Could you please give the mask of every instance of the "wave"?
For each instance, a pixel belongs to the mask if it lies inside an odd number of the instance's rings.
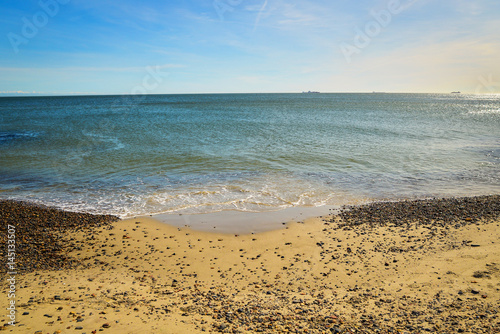
[[[0,131],[0,143],[3,143],[16,141],[26,139],[30,139],[39,137],[41,133],[33,131]]]
[[[499,114],[500,116],[500,109],[483,109],[485,110],[481,110],[469,111],[468,114],[475,115],[492,114]]]
[[[103,149],[101,150],[108,151],[120,150],[124,148],[125,148],[125,144],[122,143],[118,138],[90,132],[83,132],[83,133],[88,139],[91,143],[95,145],[97,143],[102,144],[97,146],[99,146],[103,145]]]
[[[166,186],[137,182],[128,185],[96,184],[91,189],[87,189],[75,187],[70,190],[66,188],[58,189],[53,188],[51,192],[38,191],[21,194],[17,191],[8,192],[4,194],[11,199],[26,200],[67,210],[117,215],[123,218],[169,213],[184,214],[194,214],[211,213],[224,211],[263,212],[275,211],[293,207],[314,207],[352,203],[352,199],[340,191],[334,191],[332,187],[313,180],[303,180],[269,175],[258,177],[252,180],[248,179],[226,181],[218,180],[211,184],[171,185]]]

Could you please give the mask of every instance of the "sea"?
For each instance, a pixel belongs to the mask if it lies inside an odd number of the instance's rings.
[[[352,93],[299,93],[295,94],[232,94],[6,97],[0,97],[0,198],[27,201],[74,211],[111,214],[124,218],[136,216],[162,214],[196,214],[226,211],[267,212],[296,207],[339,206],[385,200],[500,194],[500,95]]]

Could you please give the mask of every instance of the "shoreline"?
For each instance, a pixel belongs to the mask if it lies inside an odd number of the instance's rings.
[[[116,217],[77,214],[26,205],[15,206],[16,212],[7,212],[4,201],[0,201],[0,218],[4,225],[21,217],[31,224],[29,229],[16,228],[16,241],[36,241],[50,259],[35,265],[42,258],[33,258],[26,271],[19,270],[16,276],[16,327],[8,325],[2,328],[7,332],[46,333],[100,332],[107,333],[252,333],[256,332],[345,333],[356,328],[358,333],[431,332],[500,333],[500,195],[476,197],[375,203],[343,209],[336,215],[288,223],[282,229],[252,234],[215,233],[168,225],[150,218],[113,221]],[[8,287],[3,279],[2,294],[7,297]],[[46,223],[38,229],[33,224],[33,219]],[[16,251],[20,259],[25,248],[20,246]],[[2,307],[6,311],[8,299],[3,297]],[[70,228],[62,227],[63,217]],[[1,243],[7,245],[5,232]],[[65,265],[57,265],[62,258]]]

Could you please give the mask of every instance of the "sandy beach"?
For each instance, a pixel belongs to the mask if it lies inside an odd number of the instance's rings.
[[[213,233],[168,225],[150,218],[117,220],[113,217],[64,213],[51,209],[4,201],[0,203],[0,218],[4,227],[1,240],[4,260],[2,286],[3,331],[17,333],[192,333],[210,332],[233,333],[495,333],[500,333],[500,195],[468,198],[384,203],[348,208],[336,214],[284,224],[281,229],[253,234]],[[15,275],[10,275],[7,263],[8,225],[15,225],[16,254]],[[9,305],[15,300],[15,326],[9,324]],[[9,297],[13,284],[15,296]],[[7,280],[14,276],[15,284]]]

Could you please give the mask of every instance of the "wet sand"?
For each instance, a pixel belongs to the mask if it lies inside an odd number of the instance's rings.
[[[168,225],[149,218],[114,221],[113,217],[87,218],[85,226],[56,229],[47,224],[40,228],[23,229],[17,222],[16,240],[28,243],[40,237],[40,232],[53,235],[46,257],[59,256],[57,261],[39,259],[45,264],[37,266],[35,258],[25,269],[19,264],[16,279],[16,326],[3,326],[4,332],[25,333],[188,333],[216,332],[229,333],[424,333],[500,333],[500,196],[473,198],[386,203],[349,208],[335,215],[286,224],[282,229],[255,234],[213,233]],[[3,225],[21,218],[28,222],[34,219],[45,221],[46,209],[23,205],[13,207],[10,203],[7,209],[0,210]],[[9,285],[3,279],[1,307],[7,315]],[[65,213],[65,222],[78,220],[78,214]],[[65,224],[52,215],[54,227]],[[0,242],[7,244],[5,230]],[[9,276],[3,266],[3,277]]]
[[[242,234],[258,233],[281,229],[284,228],[284,224],[302,221],[306,219],[322,216],[326,216],[333,212],[337,211],[340,207],[330,206],[324,206],[320,207],[293,207],[277,211],[259,212],[226,211],[204,214],[161,214],[152,216],[152,218],[170,225],[178,227],[189,227],[195,230],[207,232]]]

